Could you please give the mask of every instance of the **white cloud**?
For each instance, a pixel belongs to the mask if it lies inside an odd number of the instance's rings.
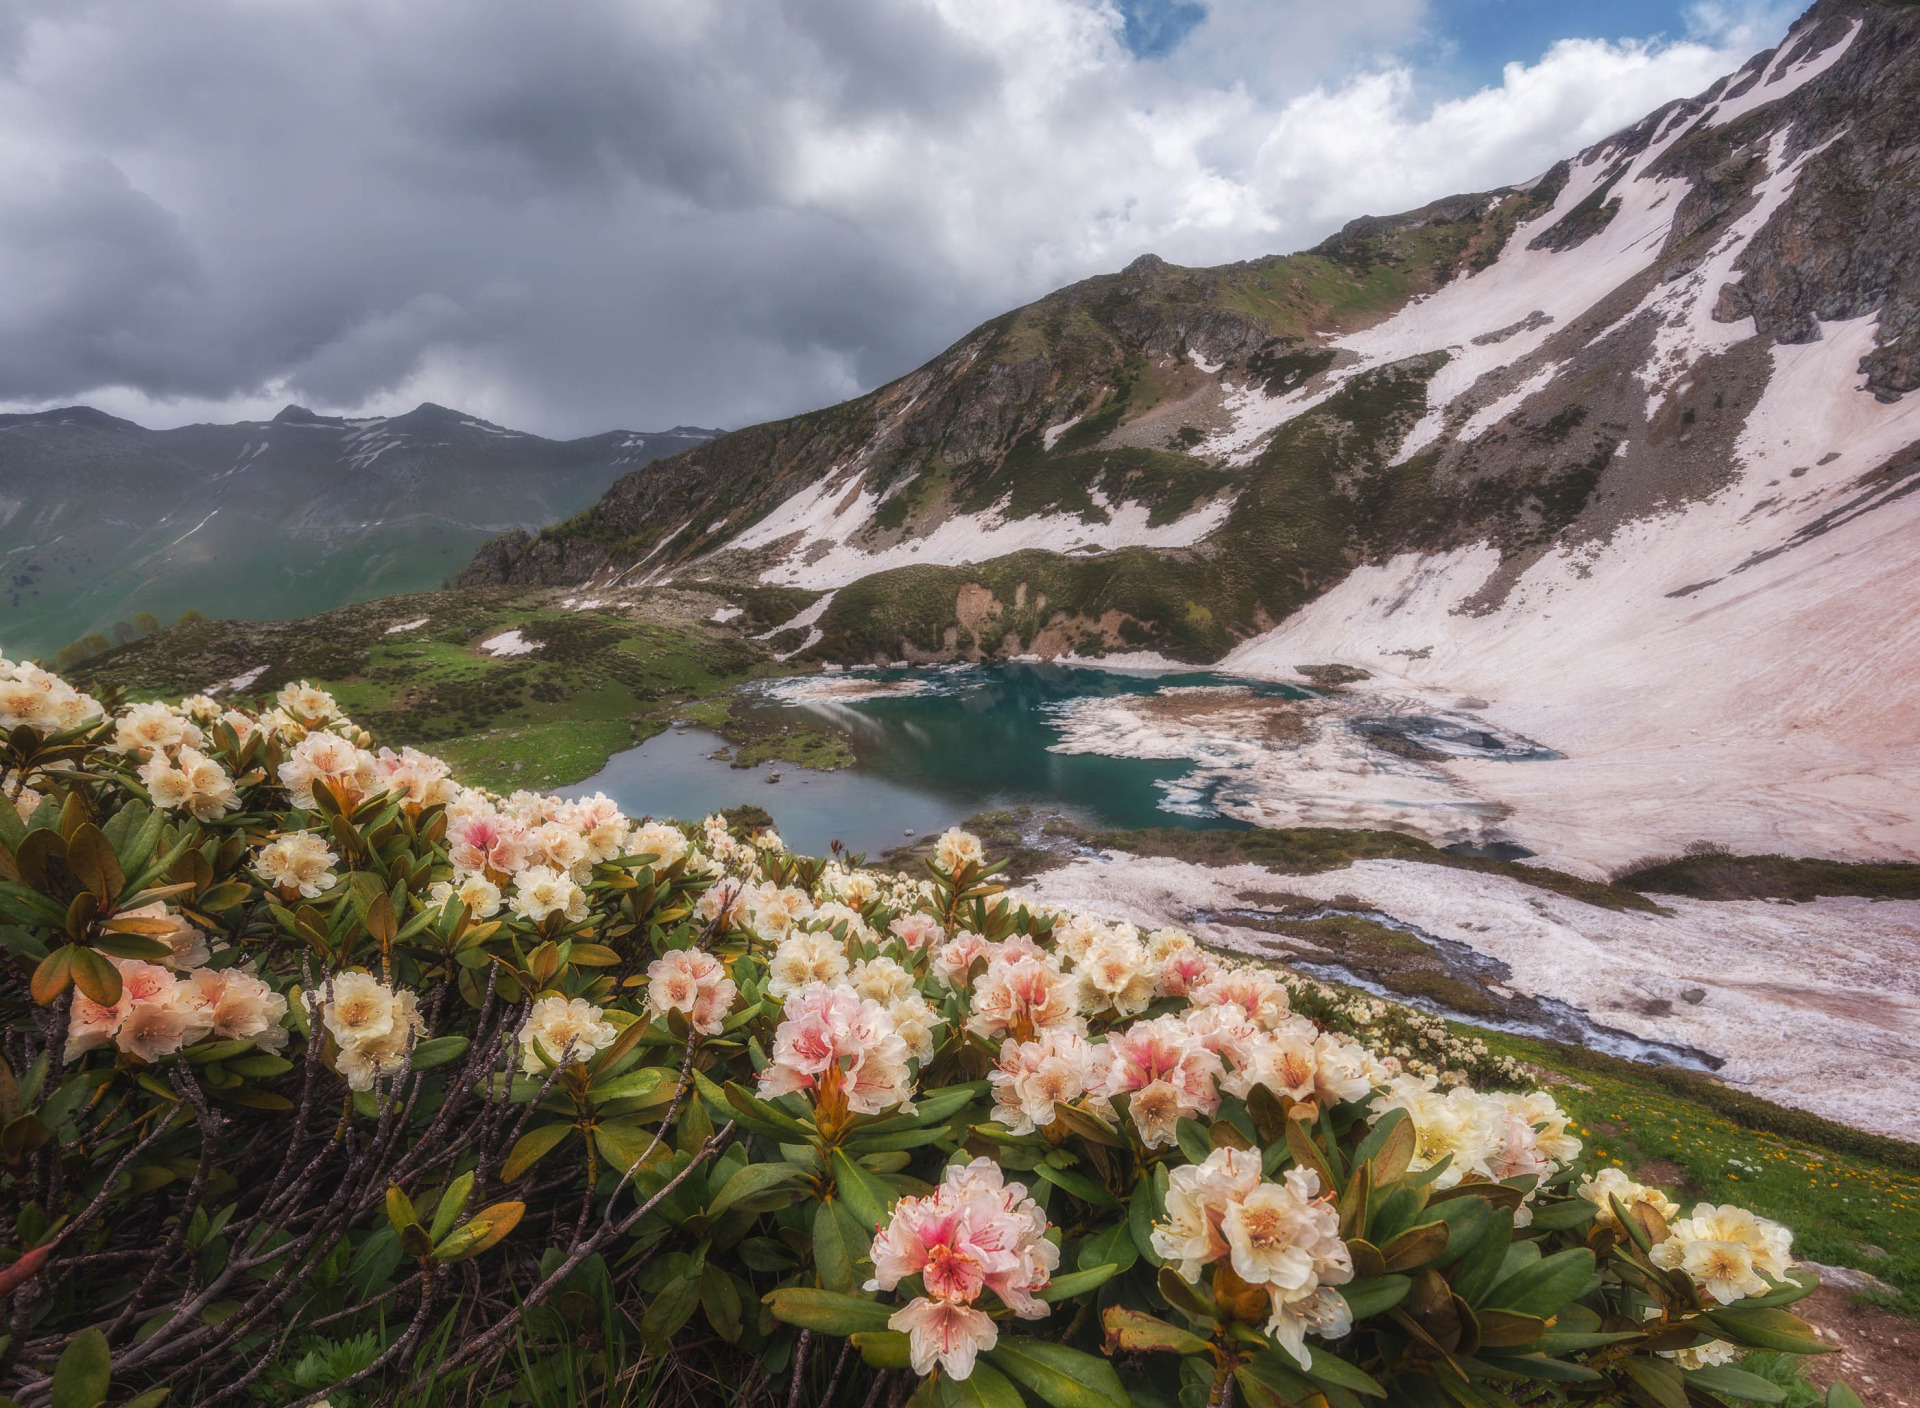
[[[158,425],[306,400],[318,409],[394,410],[428,398],[548,434],[687,422],[734,425],[837,400],[910,368],[987,316],[1150,250],[1181,263],[1214,263],[1303,247],[1355,217],[1516,180],[1734,67],[1781,25],[1771,11],[1696,10],[1689,38],[1668,45],[1567,41],[1481,93],[1433,100],[1412,62],[1432,21],[1424,0],[1217,0],[1179,50],[1151,62],[1127,54],[1112,0],[581,0],[559,7],[505,0],[343,0],[322,6],[237,0],[71,0],[0,24],[0,179],[14,195],[0,239],[0,401],[43,404],[83,399]]]

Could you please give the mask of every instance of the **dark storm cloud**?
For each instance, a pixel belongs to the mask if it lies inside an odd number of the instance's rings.
[[[1091,0],[409,0],[20,0],[0,17],[0,403],[97,399],[155,422],[291,398],[339,410],[431,397],[550,434],[692,421],[733,425],[836,400],[908,369],[977,322],[1062,281],[1123,263],[1145,248],[1198,262],[1291,247],[1326,218],[1289,216],[1284,193],[1261,190],[1255,156],[1291,94],[1419,24],[1423,0],[1303,0],[1280,11],[1263,0],[1218,0],[1144,64],[1126,48],[1128,12]],[[1454,172],[1420,178],[1450,190]]]

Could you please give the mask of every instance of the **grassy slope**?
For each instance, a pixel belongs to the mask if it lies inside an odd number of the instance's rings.
[[[733,632],[668,617],[643,619],[553,609],[542,592],[482,589],[403,596],[344,608],[294,623],[211,621],[171,629],[103,657],[79,674],[87,682],[112,682],[139,696],[178,697],[265,667],[247,693],[269,691],[287,680],[306,678],[333,691],[350,714],[385,745],[418,744],[446,758],[463,778],[488,787],[555,787],[589,777],[613,753],[655,733],[693,701],[708,698],[765,668],[765,656]],[[527,655],[501,658],[478,648],[481,642],[513,628],[542,647]],[[426,625],[393,634],[389,628],[424,617]]]

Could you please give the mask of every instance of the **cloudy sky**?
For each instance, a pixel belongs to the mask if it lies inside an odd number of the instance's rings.
[[[843,399],[905,372],[995,313],[1150,250],[1180,264],[1214,263],[1306,247],[1351,218],[1523,179],[1672,97],[1694,93],[1781,35],[1798,7],[1750,0],[633,0],[0,0],[0,405],[30,407],[85,401],[155,426],[270,414],[290,400],[321,410],[391,412],[430,399],[550,435],[694,424],[733,427]]]

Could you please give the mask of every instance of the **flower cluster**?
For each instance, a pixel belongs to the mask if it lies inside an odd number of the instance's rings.
[[[1201,1164],[1173,1169],[1166,1198],[1167,1219],[1153,1227],[1153,1249],[1190,1282],[1197,1282],[1203,1268],[1224,1258],[1240,1281],[1265,1289],[1271,1311],[1266,1330],[1305,1368],[1311,1362],[1304,1338],[1309,1333],[1333,1340],[1346,1334],[1352,1325],[1351,1309],[1337,1287],[1354,1279],[1351,1253],[1338,1235],[1339,1216],[1321,1190],[1314,1171],[1295,1167],[1278,1183],[1263,1181],[1259,1153],[1220,1147]]]
[[[69,1063],[85,1052],[111,1043],[121,1052],[152,1062],[173,1054],[207,1036],[252,1042],[260,1048],[278,1051],[289,1037],[281,1022],[289,1009],[285,999],[253,973],[235,967],[221,970],[183,964],[180,972],[164,965],[137,960],[114,959],[123,987],[118,1001],[108,1007],[76,991],[69,1017],[64,1056]]]
[[[377,1078],[396,1074],[405,1064],[413,1039],[425,1028],[414,992],[403,988],[396,990],[365,972],[347,971],[330,978],[319,1003],[319,1015],[336,1045],[336,1067],[352,1091],[369,1091]]]
[[[522,1071],[528,1075],[539,1075],[551,1065],[564,1065],[587,1060],[596,1052],[614,1044],[619,1030],[604,1019],[604,1010],[578,997],[569,999],[555,994],[537,999],[517,1034],[522,1050]]]
[[[769,1063],[758,1079],[761,1096],[772,1097],[797,1091],[817,1091],[831,1077],[853,1112],[872,1115],[896,1106],[909,1107],[914,1088],[907,1043],[884,1005],[845,986],[814,982],[787,997]]]
[[[977,1304],[985,1292],[992,1292],[1016,1317],[1040,1318],[1049,1310],[1035,1295],[1046,1288],[1060,1256],[1057,1246],[1047,1238],[1048,1218],[1019,1183],[1007,1183],[995,1163],[982,1156],[964,1164],[949,1164],[939,1187],[930,1196],[902,1198],[874,1237],[871,1256],[875,1274],[866,1290],[893,1290],[906,1278],[917,1276],[924,1291],[890,1317],[889,1328],[908,1334],[913,1367],[918,1374],[929,1374],[937,1363],[953,1378],[968,1378],[978,1352],[993,1349],[999,1338],[994,1320]]]
[[[1436,1075],[1405,1075],[1393,1078],[1372,1104],[1376,1116],[1397,1109],[1406,1111],[1417,1134],[1414,1169],[1421,1172],[1446,1162],[1433,1184],[1438,1189],[1454,1188],[1469,1176],[1495,1181],[1525,1175],[1545,1180],[1580,1156],[1582,1142],[1568,1130],[1568,1118],[1545,1091],[1522,1095],[1500,1092],[1480,1093],[1462,1085],[1441,1092]]]

